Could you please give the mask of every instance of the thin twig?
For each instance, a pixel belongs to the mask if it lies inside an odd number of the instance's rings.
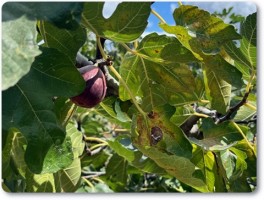
[[[85,174],[89,174],[90,175],[81,176],[84,178],[90,178],[97,177],[103,175],[105,175],[105,172],[89,172]]]
[[[93,190],[95,188],[93,184],[88,180],[86,178],[82,177],[82,178],[88,186],[90,186]]]
[[[91,147],[90,148],[91,151],[98,148],[98,147],[107,146],[108,146],[108,143],[101,143],[97,144]]]
[[[92,179],[100,183],[106,183],[104,181],[97,177],[93,177]]]
[[[107,147],[105,144],[104,146],[100,146],[102,147],[96,148],[96,149],[92,151],[88,148],[87,147],[86,154],[85,152],[81,158],[85,157],[86,156],[92,156],[99,153]]]
[[[108,144],[106,141],[99,138],[94,137],[90,137],[84,136],[84,140],[87,141],[94,141],[100,143]]]

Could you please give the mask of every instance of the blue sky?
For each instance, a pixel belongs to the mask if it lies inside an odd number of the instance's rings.
[[[257,7],[254,3],[249,1],[245,2],[231,2],[233,1],[219,2],[215,1],[209,2],[186,2],[182,1],[183,4],[194,5],[211,13],[215,12],[216,11],[221,12],[224,8],[229,9],[227,8],[233,7],[233,12],[241,15],[246,16],[254,12],[256,12]],[[169,25],[173,25],[175,24],[172,13],[173,13],[174,9],[178,7],[178,5],[177,1],[173,2],[173,1],[169,2],[159,1],[152,4],[152,9],[153,9],[159,13],[165,20]],[[148,21],[148,25],[145,31],[144,35],[145,35],[151,32],[164,33],[158,26],[159,21],[155,15],[151,14]],[[103,14],[106,18],[110,17],[113,12],[118,4],[118,2],[114,2],[110,1],[112,2],[106,2],[104,7]]]

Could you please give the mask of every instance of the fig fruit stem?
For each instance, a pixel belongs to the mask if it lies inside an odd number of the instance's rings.
[[[151,9],[151,13],[155,15],[160,21],[162,23],[166,24],[166,22],[155,10]]]

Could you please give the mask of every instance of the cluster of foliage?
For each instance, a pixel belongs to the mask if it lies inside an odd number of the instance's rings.
[[[249,15],[241,22],[241,29],[238,33],[231,24],[225,24],[222,19],[208,12],[191,5],[181,5],[173,11],[173,15],[176,25],[168,25],[163,18],[151,8],[151,2],[128,2],[120,3],[111,17],[106,20],[102,14],[104,2],[69,3],[37,3],[7,2],[2,9],[3,46],[2,51],[3,64],[2,105],[2,187],[9,192],[136,192],[150,191],[161,192],[249,192],[254,190],[256,185],[256,17],[256,13]],[[109,74],[116,79],[119,85],[117,93],[109,93],[99,105],[90,109],[78,107],[68,99],[81,93],[85,87],[85,82],[76,68],[76,56],[79,51],[91,60],[98,60],[98,50],[104,59],[108,55],[112,56],[113,64],[108,66]],[[155,33],[140,37],[146,28],[148,18],[152,13],[160,19],[159,27],[169,35],[159,35]],[[101,42],[101,38],[107,39],[104,46]]]

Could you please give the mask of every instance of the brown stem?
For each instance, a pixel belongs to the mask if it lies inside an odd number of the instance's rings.
[[[241,101],[234,106],[230,108],[229,109],[225,115],[221,117],[216,120],[216,124],[218,124],[222,122],[230,119],[231,115],[237,111],[240,107],[244,105],[247,101],[248,95],[249,97],[250,89],[249,91],[245,93]]]

